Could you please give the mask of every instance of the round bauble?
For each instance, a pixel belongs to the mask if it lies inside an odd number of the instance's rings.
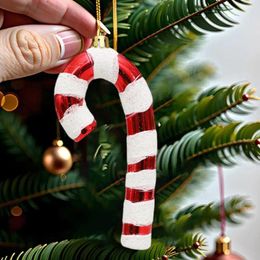
[[[73,163],[72,156],[69,150],[64,146],[63,147],[63,142],[60,140],[54,140],[53,145],[46,150],[43,155],[43,164],[46,170],[51,173],[55,175],[65,175],[71,168]]]

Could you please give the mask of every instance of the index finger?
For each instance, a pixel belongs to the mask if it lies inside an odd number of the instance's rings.
[[[52,24],[62,24],[72,28],[76,30],[81,34],[87,38],[93,38],[96,33],[96,21],[94,17],[87,11],[82,7],[75,2],[71,0],[48,0],[50,1],[42,0],[11,0],[7,1],[0,1],[0,8],[13,12],[26,15],[40,22]]]

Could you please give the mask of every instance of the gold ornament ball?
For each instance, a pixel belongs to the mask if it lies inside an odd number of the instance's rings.
[[[55,140],[52,147],[47,148],[43,155],[43,164],[47,171],[55,175],[63,175],[67,173],[71,168],[73,163],[72,156],[70,152],[67,148],[63,146],[63,142],[60,140]]]

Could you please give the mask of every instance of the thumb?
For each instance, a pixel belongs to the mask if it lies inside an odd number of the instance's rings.
[[[73,56],[81,51],[83,46],[83,41],[80,35],[76,32],[65,26],[45,25],[29,25],[25,26],[21,26],[5,29],[0,31],[0,82],[12,79],[20,78],[38,73],[66,63],[68,58]]]

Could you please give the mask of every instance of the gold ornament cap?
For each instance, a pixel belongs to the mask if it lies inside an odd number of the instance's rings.
[[[219,254],[230,255],[231,247],[231,239],[229,237],[225,236],[220,236],[216,241],[216,253]]]
[[[100,36],[95,36],[93,42],[93,47],[104,48],[109,48],[109,41],[108,37],[107,37],[103,35],[98,35]]]
[[[57,139],[53,140],[53,144],[52,142],[53,146],[55,146],[59,147],[63,146],[63,141],[59,139]]]

